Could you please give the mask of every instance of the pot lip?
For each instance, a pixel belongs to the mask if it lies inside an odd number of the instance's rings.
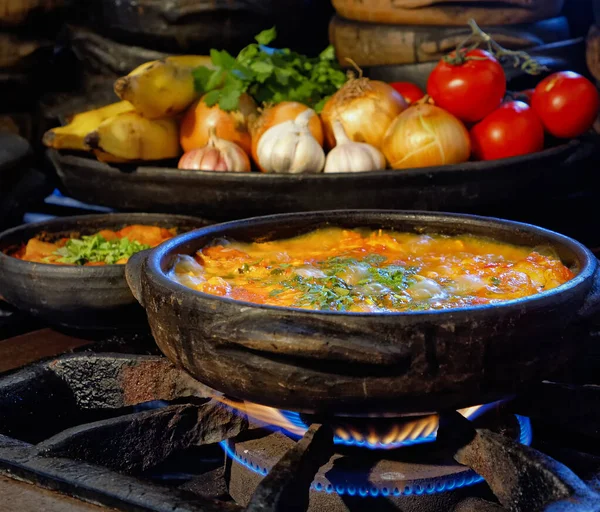
[[[556,232],[530,224],[498,218],[466,214],[412,210],[411,211],[399,210],[349,209],[278,214],[255,217],[211,225],[194,231],[176,236],[150,251],[142,268],[144,273],[173,293],[182,292],[203,300],[246,308],[266,310],[283,313],[354,318],[361,317],[376,318],[406,316],[450,316],[464,312],[473,313],[499,312],[516,307],[539,307],[551,302],[554,297],[575,288],[593,276],[598,266],[598,262],[591,251],[578,241]],[[205,293],[191,289],[169,278],[161,269],[161,261],[166,255],[195,238],[212,234],[217,236],[224,231],[252,226],[269,225],[279,222],[304,218],[311,220],[335,221],[351,215],[365,216],[365,222],[376,220],[376,216],[391,216],[400,219],[414,220],[424,217],[423,222],[445,219],[450,224],[454,221],[469,221],[476,223],[507,227],[540,235],[555,243],[559,243],[571,249],[582,263],[578,273],[569,281],[553,289],[529,296],[493,304],[478,305],[455,308],[435,310],[392,312],[353,312],[305,309],[247,302]]]
[[[175,214],[132,212],[128,213],[109,213],[91,214],[62,217],[58,217],[38,222],[23,224],[8,229],[0,233],[0,266],[9,265],[14,269],[23,272],[50,273],[56,277],[74,278],[82,276],[89,277],[102,277],[108,274],[115,275],[123,275],[127,264],[115,264],[99,266],[64,265],[25,261],[8,255],[3,252],[3,243],[7,238],[20,235],[27,231],[42,232],[40,231],[59,232],[65,230],[51,229],[56,226],[73,225],[82,222],[98,223],[98,230],[108,223],[131,223],[167,221],[172,220],[176,227],[178,222],[183,223],[196,223],[200,225],[203,221],[206,225],[209,221],[198,217]]]

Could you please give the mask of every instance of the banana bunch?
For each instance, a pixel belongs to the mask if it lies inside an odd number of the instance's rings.
[[[99,161],[112,163],[119,163],[143,160],[159,160],[177,157],[181,152],[179,141],[179,123],[176,116],[185,110],[198,98],[192,73],[193,69],[202,65],[211,66],[210,56],[187,55],[168,57],[162,60],[144,63],[125,76],[115,81],[115,92],[121,101],[73,116],[66,125],[48,130],[43,137],[43,143],[50,148],[86,151],[92,151]]]
[[[85,144],[91,148],[124,160],[157,160],[177,157],[180,153],[178,122],[172,118],[157,120],[146,119],[136,112],[127,112],[105,120],[94,130],[87,134],[84,140]]]
[[[126,101],[121,101],[101,108],[74,115],[69,121],[67,125],[48,130],[44,135],[42,141],[48,147],[56,149],[89,150],[90,148],[85,144],[84,139],[86,135],[98,127],[105,120],[134,110],[133,105]]]
[[[200,95],[196,92],[192,70],[197,66],[210,66],[210,57],[202,56],[173,56],[160,61],[149,62],[138,67],[126,76],[119,79],[115,82],[114,89],[118,97],[133,104],[137,112],[149,119],[159,119],[176,115],[184,111]]]

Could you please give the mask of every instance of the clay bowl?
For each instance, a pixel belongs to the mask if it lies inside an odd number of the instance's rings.
[[[578,347],[570,336],[600,305],[598,262],[590,251],[573,239],[530,225],[485,217],[418,212],[349,210],[266,216],[211,226],[174,238],[155,249],[132,257],[127,266],[127,279],[137,299],[145,308],[156,343],[167,357],[202,382],[233,397],[283,409],[311,413],[345,415],[424,413],[491,402],[506,397],[531,382],[544,379],[575,358]],[[349,228],[365,227],[424,233],[484,235],[505,242],[530,246],[551,245],[576,277],[557,288],[529,297],[496,304],[444,310],[394,313],[358,313],[313,311],[248,303],[201,293],[174,282],[167,274],[177,254],[192,254],[215,238],[226,237],[241,241],[271,240],[293,236],[331,225]]]
[[[28,262],[9,256],[5,252],[26,242],[42,232],[50,236],[67,236],[72,233],[91,234],[104,228],[118,229],[131,224],[145,224],[171,228],[176,227],[181,233],[205,226],[208,222],[197,218],[173,215],[143,214],[107,214],[78,216],[53,219],[49,221],[23,225],[0,233],[0,297],[17,308],[40,318],[52,325],[93,330],[100,329],[132,328],[147,325],[144,312],[132,295],[125,279],[125,265],[87,266],[67,266]]]

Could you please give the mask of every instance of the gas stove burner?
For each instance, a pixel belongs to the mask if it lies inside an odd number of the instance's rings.
[[[422,499],[444,495],[444,500],[459,500],[465,489],[482,482],[483,478],[470,469],[455,462],[449,453],[436,443],[431,443],[436,437],[431,426],[401,448],[393,450],[363,450],[359,444],[351,445],[342,442],[337,444],[337,452],[317,473],[311,485],[309,512],[344,509],[342,504],[348,500],[354,501],[361,498],[383,498],[393,501],[400,510],[412,510],[405,502],[419,498],[419,510],[430,510],[423,503]],[[246,503],[263,477],[267,475],[280,458],[297,442],[296,437],[281,431],[267,432],[263,429],[254,429],[254,435],[241,436],[235,439],[220,442],[231,461],[229,492],[238,503]],[[485,427],[507,435],[527,446],[531,444],[532,432],[529,418],[500,412],[487,419],[480,411],[480,419]],[[451,509],[451,507],[439,508],[438,502],[431,510]],[[471,419],[477,414],[477,410],[469,411]],[[489,411],[491,406],[477,407]],[[289,413],[281,413],[284,417]]]
[[[296,412],[280,410],[262,405],[246,402],[237,402],[220,396],[218,399],[230,407],[245,414],[262,425],[274,431],[280,431],[297,438],[303,437],[311,423],[328,423],[334,431],[334,443],[340,445],[361,447],[371,449],[395,449],[435,441],[439,424],[439,416],[435,414],[394,418],[320,418],[308,417]],[[496,402],[488,404],[474,406],[458,410],[461,415],[472,421],[486,412],[499,406],[504,402]]]

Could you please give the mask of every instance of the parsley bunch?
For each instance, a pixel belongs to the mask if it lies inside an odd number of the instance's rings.
[[[245,91],[259,103],[278,103],[284,101],[296,101],[307,105],[320,112],[329,96],[336,92],[345,82],[347,78],[336,62],[334,48],[330,45],[317,57],[311,58],[287,49],[276,49],[268,46],[276,37],[276,30],[273,28],[262,32],[255,38],[257,42],[246,46],[235,58],[226,51],[211,50],[210,54],[215,70],[202,66],[193,71],[197,92],[206,93],[204,101],[209,107],[218,104],[220,108],[226,111],[237,110],[239,103],[239,98]]]
[[[97,234],[92,236],[82,236],[81,239],[69,239],[64,246],[55,251],[54,254],[62,257],[57,262],[62,263],[81,265],[90,262],[102,262],[106,264],[114,264],[118,261],[124,258],[128,258],[134,254],[143,250],[151,248],[150,246],[136,241],[131,241],[125,238],[108,241],[100,235]]]

